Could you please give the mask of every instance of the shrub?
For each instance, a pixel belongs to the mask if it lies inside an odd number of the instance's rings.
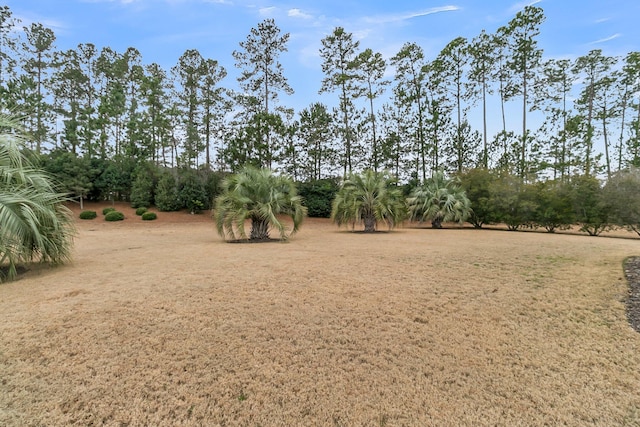
[[[136,209],[135,214],[138,216],[140,216],[147,212],[148,209],[145,207],[140,207]]]
[[[612,222],[616,225],[635,232],[640,236],[640,195],[638,191],[640,187],[640,168],[630,168],[632,169],[618,172],[609,178],[604,188],[603,194]]]
[[[571,182],[573,203],[577,221],[580,226],[580,231],[586,232],[592,236],[597,236],[602,232],[610,229],[609,218],[610,211],[605,199],[604,191],[597,178],[590,176],[582,175],[584,176],[574,176]]]
[[[153,200],[154,182],[150,172],[143,167],[137,169],[136,177],[132,184],[131,193],[131,203],[133,208],[145,207],[149,207]]]
[[[210,208],[210,202],[207,202],[207,193],[201,178],[195,171],[182,171],[179,178],[178,189],[182,202],[182,206],[186,207],[190,212],[195,214]]]
[[[142,214],[141,218],[146,221],[150,220],[154,220],[158,218],[157,217],[156,213],[152,212],[146,212]]]
[[[124,214],[121,212],[113,210],[113,211],[108,212],[105,216],[105,220],[108,221],[119,221],[124,220]]]
[[[95,219],[97,216],[97,215],[96,211],[82,211],[79,216],[80,219],[87,220]]]
[[[181,206],[180,197],[177,187],[176,179],[171,172],[164,172],[159,180],[155,195],[155,207],[161,211],[172,211],[179,210]]]
[[[472,211],[468,220],[475,228],[480,228],[485,224],[497,222],[495,206],[491,201],[491,190],[493,183],[497,181],[497,177],[493,172],[480,168],[468,170],[459,176],[461,181],[460,182],[471,204]]]
[[[106,216],[109,212],[112,212],[117,210],[113,207],[107,207],[102,210],[102,214]]]
[[[303,204],[308,208],[308,217],[319,217],[330,218],[331,212],[332,202],[339,188],[339,185],[336,179],[321,179],[298,184],[299,193],[303,200]]]
[[[553,233],[557,229],[568,229],[575,221],[575,213],[573,208],[569,186],[559,181],[544,181],[532,185],[532,191],[535,198],[536,206],[534,213],[534,222],[539,225],[545,228],[548,232]]]
[[[433,228],[442,228],[442,223],[455,221],[461,224],[468,218],[471,212],[471,203],[467,197],[465,191],[461,186],[458,178],[449,179],[445,177],[442,172],[436,172],[433,176],[425,181],[424,184],[413,189],[408,199],[409,209],[412,220],[424,221],[430,220]]]
[[[406,216],[406,204],[401,190],[396,185],[394,180],[388,173],[376,172],[372,170],[366,170],[359,174],[352,174],[344,181],[333,202],[331,218],[338,226],[359,223],[364,223],[364,232],[375,232],[379,223],[384,223],[390,229],[402,222]]]
[[[489,204],[493,212],[494,222],[501,222],[507,225],[508,230],[515,231],[524,226],[531,226],[535,223],[534,218],[534,214],[538,206],[535,200],[535,196],[530,186],[525,185],[519,177],[512,175],[505,174],[489,184],[490,194]]]

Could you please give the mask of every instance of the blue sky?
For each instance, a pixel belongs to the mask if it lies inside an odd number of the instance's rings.
[[[266,18],[273,18],[281,30],[291,34],[288,50],[281,58],[286,76],[296,93],[291,96],[281,95],[280,104],[299,109],[320,98],[317,94],[322,76],[318,52],[321,40],[337,26],[342,26],[359,40],[362,48],[371,48],[388,58],[396,54],[405,42],[416,42],[422,46],[430,60],[450,41],[459,35],[471,39],[483,29],[491,33],[509,21],[528,3],[544,8],[546,18],[539,41],[546,58],[559,57],[574,58],[600,48],[605,54],[625,56],[629,51],[640,50],[640,0],[549,0],[520,2],[513,0],[397,0],[371,1],[353,0],[11,0],[5,2],[24,25],[39,22],[53,29],[57,37],[56,47],[62,50],[76,47],[79,43],[93,43],[99,48],[108,46],[120,52],[131,46],[141,51],[144,64],[156,62],[168,69],[176,64],[178,57],[187,49],[197,48],[205,57],[217,60],[230,72],[222,85],[235,88],[237,74],[231,54],[246,37],[250,29]]]

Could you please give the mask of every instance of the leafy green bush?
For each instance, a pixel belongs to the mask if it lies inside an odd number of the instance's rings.
[[[531,227],[535,222],[535,212],[538,206],[535,200],[535,196],[531,186],[525,185],[519,177],[506,174],[489,184],[490,195],[489,204],[493,212],[492,215],[496,223],[501,222],[507,225],[508,230],[515,231],[523,227]]]
[[[210,202],[207,202],[207,193],[201,178],[195,171],[187,170],[180,173],[178,185],[178,193],[180,194],[182,202],[182,206],[186,207],[190,212],[196,214],[210,208]]]
[[[176,180],[173,174],[166,170],[161,176],[158,183],[155,194],[155,207],[161,211],[175,211],[181,208],[180,196],[178,192]]]
[[[482,228],[483,225],[497,222],[497,212],[494,205],[491,200],[491,193],[492,185],[498,180],[498,176],[489,170],[479,168],[469,170],[459,175],[461,184],[471,204],[472,211],[468,220],[475,228]]]
[[[97,216],[97,215],[96,211],[82,211],[79,216],[80,219],[87,220],[95,219]]]
[[[576,221],[576,215],[573,208],[571,196],[571,189],[568,185],[558,181],[550,180],[530,185],[534,194],[536,205],[534,213],[534,223],[543,227],[552,234],[557,229],[567,229]]]
[[[107,207],[102,210],[102,214],[106,216],[109,212],[112,212],[117,210],[113,207]]]
[[[154,220],[158,218],[157,217],[156,213],[152,212],[146,212],[142,214],[141,218],[146,221],[150,220]]]
[[[138,216],[140,216],[147,212],[149,210],[145,207],[140,207],[136,209],[135,214]]]
[[[299,195],[303,198],[303,205],[307,207],[309,217],[318,217],[329,218],[331,214],[332,202],[339,188],[338,183],[336,179],[321,179],[298,184]]]
[[[620,171],[610,177],[605,186],[603,192],[604,201],[609,211],[611,222],[620,227],[623,227],[640,235],[640,192],[637,191],[640,187],[640,168],[631,168],[627,170]]]
[[[597,236],[602,232],[610,229],[609,218],[610,210],[605,199],[604,191],[597,178],[590,176],[584,175],[582,176],[574,176],[571,181],[572,191],[572,199],[577,222],[581,226],[580,231],[586,232],[592,236]]]
[[[124,214],[121,212],[113,210],[113,211],[108,212],[105,216],[105,220],[108,221],[119,221],[124,220]]]
[[[150,166],[142,165],[136,169],[136,177],[132,184],[130,200],[133,208],[146,207],[148,208],[151,204],[153,200],[154,182]]]

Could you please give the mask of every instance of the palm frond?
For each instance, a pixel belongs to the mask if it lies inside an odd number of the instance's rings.
[[[252,223],[252,231],[258,223],[268,225],[264,232],[268,235],[269,228],[274,227],[278,232],[281,240],[287,240],[290,235],[298,231],[306,214],[306,209],[302,204],[302,200],[297,194],[297,190],[292,180],[288,177],[274,175],[271,170],[246,167],[238,173],[227,178],[222,185],[222,194],[216,199],[214,213],[218,233],[224,238],[238,236],[246,239],[245,222],[249,219]],[[281,215],[289,216],[293,222],[293,227],[290,231],[285,223],[280,219]]]
[[[8,265],[6,279],[15,277],[17,264],[36,260],[53,263],[61,263],[70,260],[74,231],[72,219],[69,210],[62,204],[67,200],[64,194],[57,193],[51,180],[46,174],[34,167],[23,153],[24,146],[19,127],[14,121],[5,116],[0,116],[0,127],[4,131],[0,135],[0,266]]]
[[[404,220],[406,212],[406,205],[400,189],[396,187],[388,174],[368,170],[360,174],[352,174],[344,181],[333,202],[331,219],[339,226],[346,224],[358,224],[364,222],[368,218],[373,218],[376,223],[380,222],[385,224],[391,229]]]

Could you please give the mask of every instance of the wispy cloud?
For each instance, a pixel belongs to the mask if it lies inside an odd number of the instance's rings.
[[[381,15],[369,17],[365,17],[363,21],[369,24],[383,24],[396,22],[400,22],[411,19],[425,16],[433,14],[452,11],[456,11],[460,9],[458,6],[448,5],[449,6],[436,7],[416,12],[409,12],[401,14],[395,14]]]
[[[258,12],[261,16],[265,16],[268,17],[273,16],[276,11],[277,8],[273,6],[269,7],[258,8]]]
[[[23,27],[30,27],[32,24],[37,23],[42,24],[46,28],[52,29],[57,34],[63,33],[69,28],[66,24],[58,20],[48,18],[38,17],[33,17],[21,15],[13,15],[20,23],[12,30],[16,32],[21,32]]]
[[[592,45],[598,44],[605,43],[612,40],[616,39],[622,36],[622,34],[621,33],[617,33],[608,37],[596,40],[587,44]]]
[[[510,13],[516,13],[522,10],[526,7],[528,6],[532,6],[541,2],[543,0],[532,0],[528,1],[525,1],[514,4],[509,10]]]
[[[595,20],[595,23],[598,24],[606,22],[611,20],[611,18],[607,17],[606,18],[602,18]]]
[[[294,8],[289,10],[287,15],[290,17],[306,19],[310,19],[313,18],[312,15],[305,13],[299,9],[298,8]]]

